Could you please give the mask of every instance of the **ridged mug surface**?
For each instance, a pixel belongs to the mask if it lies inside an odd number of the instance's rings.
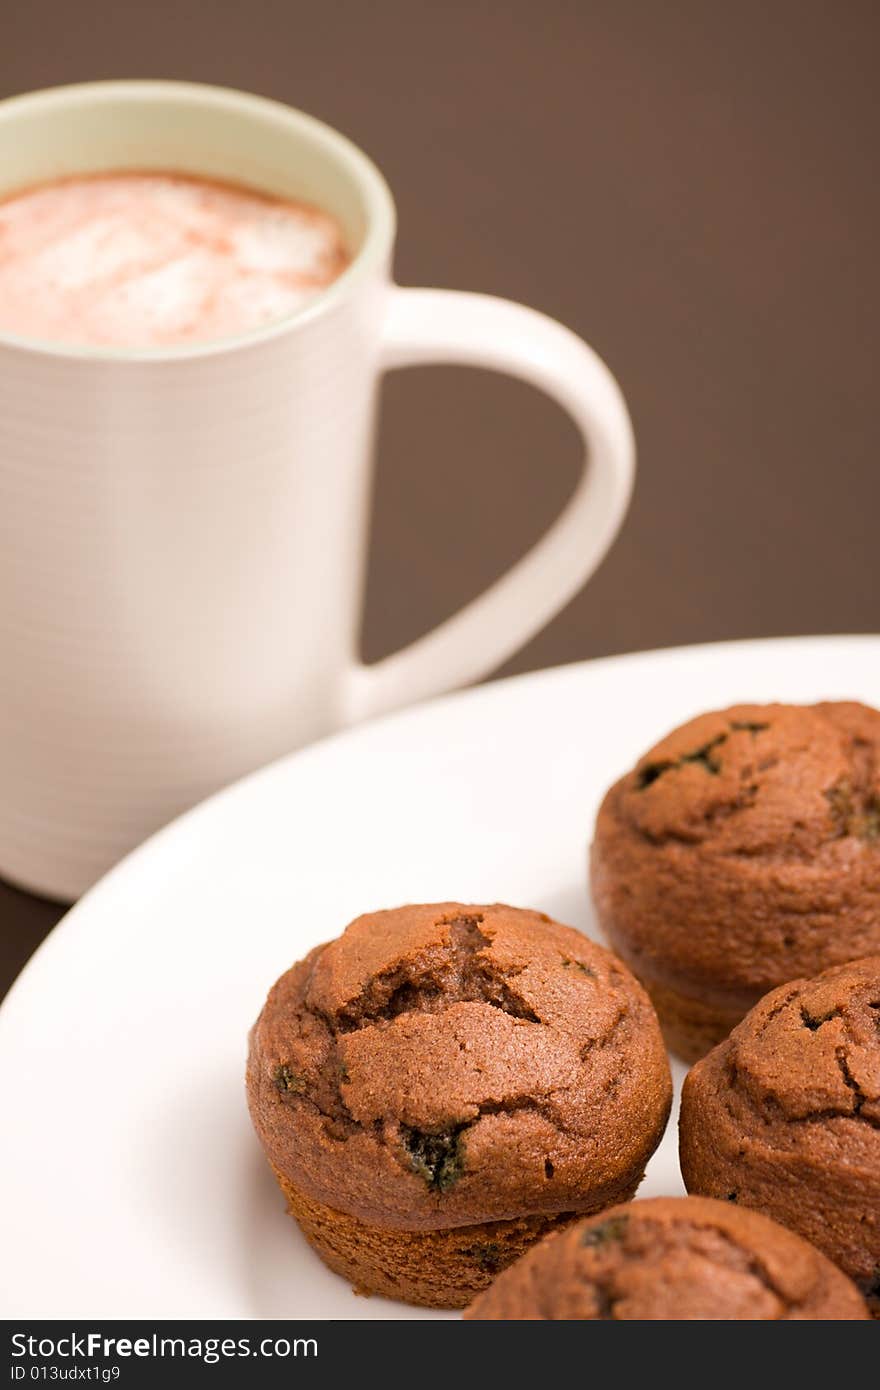
[[[394,210],[380,177],[353,146],[309,118],[257,98],[178,84],[114,82],[39,94],[0,105],[0,140],[13,151],[1,183],[7,189],[70,172],[115,167],[168,167],[232,178],[320,201],[339,216],[356,251],[373,238],[366,261],[298,316],[244,338],[180,350],[116,352],[0,340],[0,642],[4,667],[0,708],[0,872],[23,885],[62,898],[75,897],[144,836],[218,787],[338,725],[338,674],[355,660],[379,334],[389,282]]]

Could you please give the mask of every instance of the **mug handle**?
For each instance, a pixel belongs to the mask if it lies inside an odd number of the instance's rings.
[[[631,423],[619,386],[600,358],[575,334],[547,316],[513,302],[475,293],[392,287],[381,349],[381,370],[433,363],[469,365],[501,371],[538,386],[568,411],[585,444],[584,468],[574,493],[555,523],[511,569],[459,612],[411,644],[373,665],[355,664],[351,671],[344,713],[347,723],[371,717],[481,678],[494,669],[547,623],[575,594],[600,563],[620,527],[632,490],[636,454]]]

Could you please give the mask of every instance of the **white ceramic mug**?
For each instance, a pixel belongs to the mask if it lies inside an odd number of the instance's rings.
[[[393,287],[390,276],[396,212],[378,169],[346,139],[304,114],[263,99],[204,86],[158,82],[110,82],[62,88],[0,102],[0,194],[73,172],[156,167],[238,181],[320,205],[339,217],[354,255],[349,269],[300,313],[238,338],[166,350],[110,350],[0,338],[0,874],[34,891],[71,900],[149,833],[223,784],[331,730],[483,676],[537,631],[578,589],[600,561],[619,527],[631,490],[634,454],[629,417],[615,380],[589,347],[560,325],[519,305],[475,294]],[[576,492],[549,532],[501,580],[430,634],[373,667],[357,661],[377,383],[387,369],[428,362],[463,363],[510,373],[538,385],[569,412],[585,441],[585,468]]]

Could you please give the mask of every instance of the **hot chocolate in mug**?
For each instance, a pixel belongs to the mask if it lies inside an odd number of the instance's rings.
[[[396,213],[388,188],[374,165],[348,140],[312,118],[268,100],[204,86],[161,82],[110,82],[57,89],[0,102],[0,196],[67,175],[127,170],[164,170],[247,186],[323,208],[340,222],[352,260],[337,280],[299,311],[235,337],[147,350],[45,342],[0,333],[0,874],[30,890],[72,900],[149,833],[231,780],[335,729],[478,678],[505,659],[570,599],[599,563],[619,527],[633,483],[634,449],[627,410],[613,378],[591,349],[564,327],[525,307],[477,294],[395,287],[390,277]],[[549,531],[504,577],[436,630],[374,666],[360,664],[357,649],[368,528],[372,442],[378,380],[389,369],[424,363],[459,363],[506,372],[537,385],[567,410],[584,440],[584,470],[574,495]]]

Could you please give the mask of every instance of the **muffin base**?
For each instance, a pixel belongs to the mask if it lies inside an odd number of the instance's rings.
[[[730,1032],[745,1016],[747,1009],[725,1009],[708,1004],[641,977],[641,982],[649,995],[658,1015],[664,1038],[670,1051],[688,1064],[698,1061],[728,1036]]]
[[[633,1196],[641,1177],[614,1195],[604,1193],[599,1205],[574,1212],[530,1215],[512,1219],[427,1231],[409,1231],[371,1225],[311,1198],[272,1167],[291,1213],[312,1247],[330,1269],[347,1280],[359,1295],[377,1294],[418,1306],[455,1309],[464,1307],[500,1273],[549,1232],[558,1230],[587,1215]]]

